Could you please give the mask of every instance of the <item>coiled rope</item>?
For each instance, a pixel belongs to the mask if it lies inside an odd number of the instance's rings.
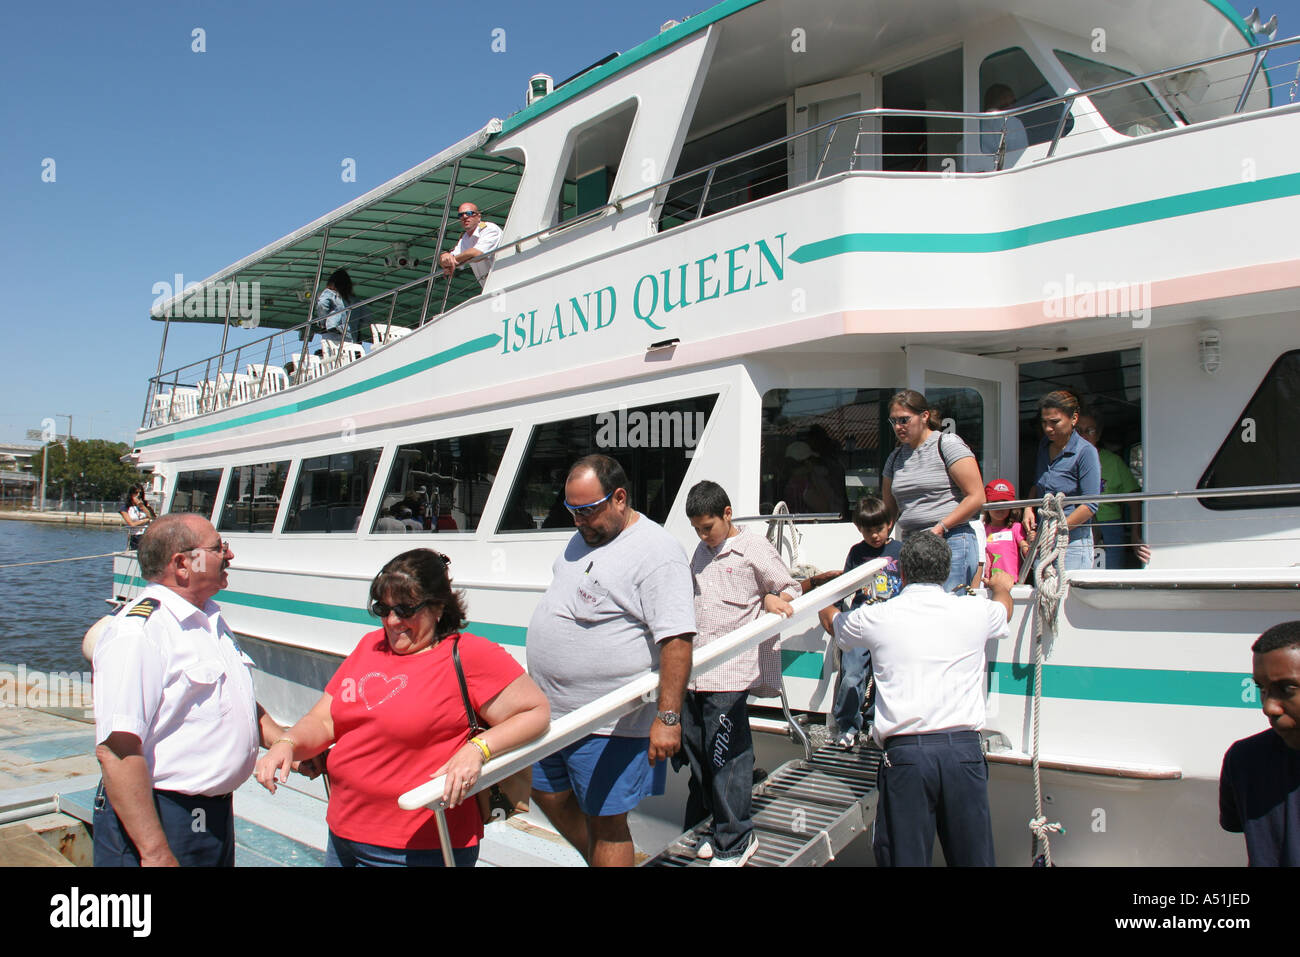
[[[1059,615],[1065,592],[1065,558],[1069,540],[1069,529],[1063,507],[1063,493],[1045,495],[1039,515],[1039,558],[1036,564],[1036,591],[1034,641],[1034,690],[1032,706],[1032,741],[1031,762],[1034,791],[1035,813],[1028,825],[1033,836],[1032,861],[1035,865],[1052,866],[1050,834],[1065,832],[1060,822],[1048,822],[1044,814],[1040,770],[1040,721],[1042,694],[1042,676],[1045,645],[1056,637]]]

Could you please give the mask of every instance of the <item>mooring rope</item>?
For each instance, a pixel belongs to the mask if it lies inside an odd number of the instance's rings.
[[[1034,791],[1035,813],[1029,824],[1033,839],[1031,863],[1051,866],[1050,833],[1063,833],[1064,827],[1058,822],[1048,823],[1044,814],[1040,770],[1040,721],[1042,694],[1042,675],[1045,643],[1056,636],[1059,615],[1064,595],[1065,557],[1069,542],[1069,529],[1062,505],[1063,493],[1045,495],[1041,509],[1038,533],[1040,539],[1039,560],[1036,566],[1036,615],[1034,645],[1034,692],[1032,706],[1032,741],[1031,762]]]
[[[0,569],[22,567],[66,562],[79,561],[109,557],[113,557],[119,554],[118,552],[100,554],[39,561],[5,564],[0,565]]]

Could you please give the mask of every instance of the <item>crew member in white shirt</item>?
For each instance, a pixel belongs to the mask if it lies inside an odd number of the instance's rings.
[[[877,690],[876,715],[872,735],[885,752],[878,780],[880,795],[875,825],[874,853],[879,866],[930,866],[936,830],[949,866],[993,866],[994,850],[987,792],[987,770],[979,733],[985,722],[986,643],[1009,636],[1011,577],[998,569],[985,578],[993,599],[946,594],[942,586],[949,573],[950,551],[945,540],[927,531],[914,533],[904,541],[899,559],[904,589],[890,602],[861,606],[848,613],[822,612],[821,623],[842,648],[863,647],[870,649]]]
[[[488,222],[484,222],[476,205],[472,203],[463,203],[459,208],[457,215],[464,232],[454,251],[442,253],[438,262],[449,279],[458,267],[468,262],[480,285],[484,285],[495,258],[491,254],[500,244],[502,233],[500,227]]]
[[[227,584],[226,570],[234,555],[209,522],[195,514],[170,514],[155,520],[140,542],[137,555],[149,585],[138,600],[114,618],[94,649],[94,702],[97,748],[102,777],[94,808],[94,862],[96,866],[232,866],[234,861],[233,791],[252,773],[260,743],[269,745],[284,732],[256,703],[250,667],[253,662],[240,650],[212,597]]]

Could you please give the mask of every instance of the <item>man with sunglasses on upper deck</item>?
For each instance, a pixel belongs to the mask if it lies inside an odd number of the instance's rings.
[[[255,703],[250,659],[240,650],[213,596],[228,584],[226,571],[234,555],[209,521],[195,514],[168,514],[152,522],[137,551],[143,575],[151,582],[139,598],[114,617],[93,650],[96,750],[103,774],[93,812],[95,866],[232,866],[234,862],[234,821],[231,794],[252,772],[260,744],[271,745],[284,731]]]
[[[491,254],[500,244],[502,232],[499,226],[482,220],[476,204],[467,202],[460,205],[457,216],[464,231],[454,251],[442,253],[438,262],[448,279],[453,275],[457,267],[468,262],[480,285],[484,285],[495,258]]]
[[[663,792],[667,761],[681,746],[680,716],[696,628],[691,572],[681,546],[662,527],[630,506],[627,475],[615,460],[602,454],[579,459],[567,476],[564,501],[578,529],[553,566],[553,581],[537,605],[528,629],[526,648],[529,673],[550,700],[553,720],[573,712],[650,671],[659,670],[659,697],[535,764],[532,797],[563,836],[581,852],[591,866],[632,866],[635,854],[626,816],[645,797]]]

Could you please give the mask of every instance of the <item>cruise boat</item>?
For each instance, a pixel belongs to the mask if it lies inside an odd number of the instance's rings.
[[[573,527],[562,506],[563,474],[578,455],[605,450],[628,469],[632,504],[694,549],[683,497],[698,479],[721,482],[746,522],[767,523],[803,571],[838,569],[858,534],[846,518],[852,500],[876,490],[892,441],[886,399],[901,387],[922,390],[976,454],[983,476],[1031,485],[1039,397],[1069,387],[1105,420],[1102,441],[1140,476],[1131,527],[1151,548],[1147,566],[1071,572],[1034,695],[1037,591],[1019,585],[1011,639],[990,648],[987,746],[999,861],[1030,862],[1035,758],[1056,864],[1244,864],[1242,840],[1217,829],[1217,778],[1224,749],[1265,726],[1250,674],[1250,642],[1271,624],[1297,617],[1300,465],[1292,432],[1300,386],[1300,233],[1298,50],[1256,15],[1241,19],[1221,0],[1048,4],[1026,0],[728,0],[562,82],[534,77],[523,108],[153,308],[164,338],[132,456],[155,473],[167,509],[209,515],[238,555],[220,601],[258,667],[259,699],[283,719],[301,715],[365,628],[368,581],[399,550],[426,545],[449,555],[476,631],[524,658],[526,622]],[[830,706],[835,659],[810,613],[783,630],[783,667],[790,707],[819,721]],[[461,235],[454,213],[469,201],[504,232],[483,283],[466,267],[446,278],[437,260]],[[356,285],[342,344],[323,339],[313,307],[334,270],[347,269]],[[175,322],[211,322],[214,352],[181,365],[165,349]],[[143,585],[133,556],[114,560],[113,596],[129,601]]]

